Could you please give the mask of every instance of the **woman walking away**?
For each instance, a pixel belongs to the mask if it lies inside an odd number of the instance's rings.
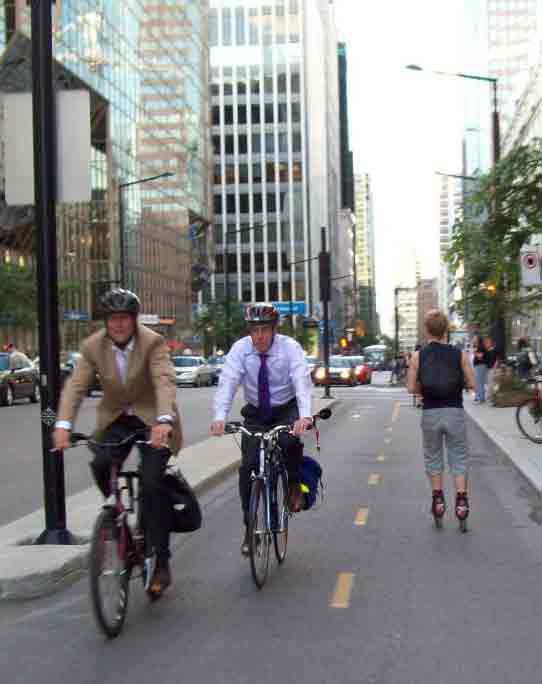
[[[476,381],[475,394],[475,402],[484,403],[485,401],[485,387],[487,382],[488,366],[488,355],[481,336],[476,336],[473,344],[474,352],[473,364]]]

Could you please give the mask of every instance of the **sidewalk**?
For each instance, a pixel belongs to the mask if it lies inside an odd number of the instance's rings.
[[[502,451],[517,469],[529,482],[539,494],[542,494],[542,445],[535,444],[522,435],[516,423],[516,408],[496,408],[488,404],[476,405],[470,397],[464,399],[465,410],[472,419],[494,444],[498,449]]]
[[[0,528],[0,599],[29,599],[49,594],[76,580],[86,571],[89,548],[88,544],[94,523],[103,500],[96,488],[92,487],[67,499],[67,527],[80,543],[70,546],[32,545],[33,540],[43,531],[45,517],[42,509]],[[240,451],[234,439],[228,436],[219,439],[210,438],[181,451],[178,462],[184,474],[199,496],[237,470],[240,460]],[[339,400],[327,400],[314,397],[313,407],[315,412],[325,407],[333,407]]]

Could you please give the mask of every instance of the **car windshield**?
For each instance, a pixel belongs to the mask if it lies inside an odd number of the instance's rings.
[[[77,352],[61,352],[60,357],[60,363],[65,364],[69,363],[72,364],[76,364],[79,359],[81,354]]]
[[[307,356],[306,358],[306,362],[310,365],[315,365],[319,362],[318,361],[317,357]]]
[[[225,357],[223,356],[219,356],[221,357],[213,357],[209,358],[208,363],[211,365],[224,365],[225,361]]]
[[[175,357],[173,360],[175,367],[193,367],[199,365],[199,360],[195,358],[191,357]]]
[[[360,365],[364,365],[366,359],[362,356],[352,356],[354,357],[349,357],[350,361],[356,366]]]
[[[9,369],[9,357],[7,354],[3,354],[1,355],[0,356],[0,371],[10,370]]]
[[[335,358],[330,359],[330,366],[337,367],[345,368],[349,368],[352,367],[352,363],[350,359],[348,358],[337,357]]]

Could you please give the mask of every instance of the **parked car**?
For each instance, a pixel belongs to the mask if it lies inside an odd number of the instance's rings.
[[[329,384],[334,384],[356,386],[358,381],[354,365],[350,362],[350,357],[336,356],[331,356],[329,363]],[[314,370],[314,383],[317,385],[326,385],[326,376],[325,367],[321,364]]]
[[[207,363],[212,367],[213,371],[213,384],[218,384],[220,374],[221,374],[223,366],[226,358],[224,354],[219,356],[213,356],[208,358]]]
[[[369,384],[371,380],[371,374],[372,370],[370,367],[368,362],[364,356],[350,356],[348,357],[344,357],[349,359],[354,366],[358,381],[361,384]]]
[[[175,367],[176,377],[176,382],[177,386],[186,385],[190,385],[194,387],[211,386],[214,381],[214,372],[213,367],[206,363],[204,357],[192,356],[176,356],[171,359]]]
[[[63,385],[73,372],[81,356],[80,352],[61,352],[60,357],[60,375],[61,387]],[[96,374],[92,383],[88,390],[87,395],[92,396],[93,392],[102,390],[98,374]]]
[[[313,377],[315,368],[319,365],[319,362],[317,357],[313,356],[306,356],[305,360],[306,360],[308,366],[311,373],[311,377]]]
[[[39,373],[31,360],[21,352],[16,351],[9,353],[0,353],[0,400],[3,405],[11,406],[16,399],[27,398],[33,403],[39,402],[40,398]]]

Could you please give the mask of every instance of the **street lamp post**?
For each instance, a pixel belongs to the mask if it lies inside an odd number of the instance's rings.
[[[119,253],[120,275],[120,284],[122,288],[126,288],[126,265],[125,242],[124,219],[124,213],[123,190],[127,187],[144,183],[160,179],[174,176],[175,174],[171,172],[165,172],[160,174],[144,178],[129,182],[119,183],[118,188],[118,212],[119,234]]]
[[[492,87],[492,119],[491,124],[492,136],[493,166],[495,167],[500,159],[500,126],[498,106],[498,96],[497,91],[498,83],[498,79],[494,77],[472,74],[437,71],[432,72],[439,75],[449,76],[490,83]],[[502,312],[496,312],[495,331],[494,333],[496,348],[498,354],[504,355],[506,350],[506,333],[504,316]],[[423,71],[422,66],[411,64],[405,68],[416,71]],[[502,293],[504,282],[502,281],[497,284],[498,289]],[[498,207],[495,202],[494,208],[494,212],[498,213]]]

